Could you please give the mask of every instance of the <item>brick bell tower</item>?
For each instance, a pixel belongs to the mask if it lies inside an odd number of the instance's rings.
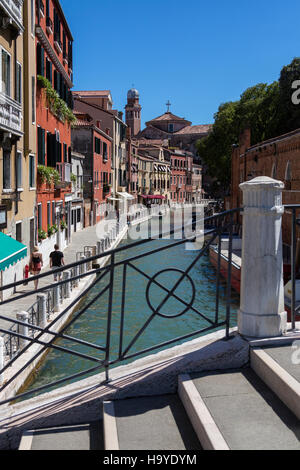
[[[133,88],[128,91],[127,98],[127,105],[125,106],[126,114],[126,123],[131,130],[131,135],[134,136],[140,132],[141,128],[141,110],[142,108],[139,102],[139,92]]]

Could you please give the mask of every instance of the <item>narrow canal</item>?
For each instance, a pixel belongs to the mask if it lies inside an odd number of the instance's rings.
[[[174,319],[156,315],[127,354],[131,354],[207,327],[209,323],[190,308],[185,314]],[[186,245],[182,244],[139,259],[133,264],[148,275],[153,276],[160,271],[165,271],[155,279],[166,287],[171,289],[179,278],[181,273],[173,269],[186,270],[199,254],[199,251],[186,250]],[[126,284],[124,335],[124,347],[126,347],[153,313],[146,299],[146,291],[149,280],[128,266]],[[85,370],[94,367],[95,363],[63,352],[52,350],[35,375],[34,379],[26,391]],[[101,346],[105,346],[107,321],[108,291],[93,304],[65,333],[69,335]],[[193,282],[195,287],[195,299],[193,305],[196,309],[209,318],[214,319],[216,300],[216,272],[211,264],[207,253],[199,259],[189,273],[190,278]],[[110,360],[116,359],[119,349],[120,323],[122,302],[123,266],[119,266],[115,270],[112,317],[111,354]],[[115,262],[161,247],[168,247],[175,240],[155,240],[138,247],[125,250],[117,254]],[[182,312],[187,307],[173,297],[168,300],[161,310],[162,314],[172,316]],[[64,340],[59,340],[56,344],[100,358],[104,360],[104,353]],[[189,304],[193,294],[193,288],[189,279],[185,278],[174,293]],[[152,284],[149,290],[149,300],[153,307],[157,308],[166,294],[161,288]],[[88,294],[79,307],[81,308],[92,300],[109,282],[109,273],[105,278],[95,287]],[[221,278],[219,312],[220,320],[225,319],[226,305],[226,284]],[[239,297],[233,290],[232,294],[231,319],[232,327],[236,324]],[[120,246],[125,246],[133,241],[127,239],[122,242]]]

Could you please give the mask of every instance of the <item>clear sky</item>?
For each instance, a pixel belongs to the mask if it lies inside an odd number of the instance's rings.
[[[270,83],[278,79],[281,68],[300,55],[299,32],[300,0],[184,0],[60,0],[74,38],[74,90],[111,89],[115,109],[124,110],[127,92],[133,85],[139,90],[143,123],[165,112],[167,99],[172,102],[171,111],[197,124],[212,123],[214,114],[221,103],[237,99],[246,88],[262,82]]]

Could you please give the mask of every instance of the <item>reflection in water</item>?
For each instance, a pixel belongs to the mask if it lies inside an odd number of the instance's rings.
[[[209,323],[198,314],[172,296],[160,310],[161,315],[155,315],[145,330],[128,352],[128,355],[198,330],[208,327]],[[123,352],[128,347],[136,334],[144,325],[165,297],[167,293],[146,278],[128,265],[126,278]],[[176,296],[183,299],[188,305],[194,297],[193,307],[209,318],[214,319],[215,315],[216,289],[216,273],[207,255],[200,258],[175,291]],[[151,277],[162,271],[155,279],[169,290],[173,288],[182,274],[177,270],[187,270],[200,252],[185,250],[185,243],[177,247],[161,251],[150,256],[146,256],[132,263]],[[101,346],[105,346],[107,325],[108,291],[93,304],[65,333],[69,335]],[[95,363],[63,352],[52,350],[40,368],[29,390],[95,366]],[[119,266],[115,270],[110,361],[116,359],[119,351],[120,329],[122,301],[123,266]],[[169,240],[155,240],[139,247],[130,249],[116,255],[116,261],[128,258],[143,253],[161,246],[167,246],[173,241]],[[57,344],[76,350],[100,359],[104,359],[104,354],[93,349],[64,340],[59,340]],[[226,284],[221,280],[219,319],[225,319],[226,305]],[[80,308],[91,300],[109,281],[109,272],[100,283],[94,289],[90,291]],[[236,319],[239,296],[232,292],[232,325],[236,325]],[[183,315],[175,318],[168,318],[179,314],[187,309]],[[148,285],[148,297],[151,308],[146,299]],[[127,239],[121,246],[129,243]]]

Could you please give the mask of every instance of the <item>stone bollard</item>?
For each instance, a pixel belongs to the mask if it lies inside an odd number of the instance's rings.
[[[83,263],[81,266],[81,274],[85,274],[86,272],[86,263]],[[83,254],[80,258],[80,261],[82,261],[86,259],[86,258]]]
[[[54,286],[53,289],[53,311],[55,312],[59,312],[60,308],[60,286]]]
[[[18,333],[28,337],[29,335],[29,313],[24,311],[22,312],[21,312],[16,315],[17,319],[18,320],[27,323],[28,325],[18,325]],[[29,341],[23,338],[19,338],[19,349],[23,349],[27,344],[28,342]]]
[[[46,328],[47,324],[47,296],[43,294],[39,294],[37,297],[38,303],[38,324],[42,329]]]
[[[287,316],[284,305],[283,268],[282,243],[282,217],[284,210],[282,203],[282,190],[285,186],[282,182],[266,177],[258,177],[248,182],[242,183],[240,187],[243,193],[244,201],[243,228],[241,294],[238,324],[239,333],[245,336],[257,338],[268,338],[282,335],[287,329]]]
[[[88,271],[92,269],[92,262],[90,261],[86,263],[86,270]],[[91,251],[86,251],[86,258],[89,259],[92,255]]]
[[[97,244],[97,253],[99,256],[102,252],[101,253],[101,248],[102,246],[101,241],[98,241]]]
[[[0,387],[3,383],[3,375],[1,374],[1,370],[2,370],[4,366],[5,352],[5,348],[4,341],[3,337],[0,337]]]
[[[68,280],[69,281],[64,284],[65,288],[65,298],[70,298],[71,296],[71,280],[70,282],[71,277],[71,273],[70,271],[66,271],[64,272],[63,273],[63,280],[66,281]]]
[[[79,271],[79,266],[77,266],[79,265],[75,266],[74,271],[74,275],[75,277],[79,276],[80,270]],[[79,286],[79,279],[75,279],[77,280],[74,280],[74,286],[77,287]]]

